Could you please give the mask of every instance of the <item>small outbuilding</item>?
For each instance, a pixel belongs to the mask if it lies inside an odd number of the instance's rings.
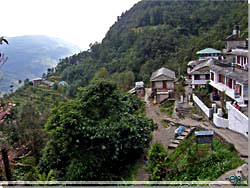
[[[140,81],[135,83],[135,87],[136,95],[139,96],[144,97],[145,96],[145,92],[144,83],[143,81]]]
[[[144,97],[145,96],[145,92],[144,83],[143,81],[140,81],[135,83],[135,87],[129,91],[129,93],[134,94],[138,95],[136,96]]]

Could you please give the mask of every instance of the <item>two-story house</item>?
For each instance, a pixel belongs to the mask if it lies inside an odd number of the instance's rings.
[[[205,86],[210,80],[210,67],[213,63],[214,60],[211,58],[212,59],[208,59],[201,63],[197,65],[192,69],[190,70],[189,74],[191,79],[191,83],[190,83],[193,89],[197,86]]]
[[[225,93],[230,99],[238,102],[241,103],[247,104],[248,102],[248,71],[243,69],[240,69],[234,66],[234,64],[226,62],[214,62],[214,63],[210,68],[210,85],[214,88],[214,92],[213,95],[216,95],[221,92],[225,92]]]
[[[199,59],[191,61],[187,64],[188,83],[193,89],[197,86],[203,86],[207,84],[208,81],[209,83],[210,77],[210,68],[209,68],[212,63],[213,60],[219,60],[224,59],[222,55],[220,50],[218,50],[211,48],[206,48],[195,53],[198,55],[199,55]]]
[[[174,71],[168,69],[163,67],[152,73],[150,80],[151,81],[152,91],[152,96],[156,97],[157,104],[158,103],[159,103],[167,98],[171,98],[173,97],[174,89],[174,82],[176,78],[175,73]]]
[[[225,94],[232,100],[242,104],[248,104],[248,68],[249,64],[248,57],[248,44],[247,39],[240,38],[240,31],[238,25],[234,25],[233,34],[227,37],[225,41],[226,41],[226,47],[223,51],[226,58],[225,60],[221,60],[215,63],[211,66],[210,73],[210,85],[215,89],[214,92],[215,96],[219,92],[225,91]]]

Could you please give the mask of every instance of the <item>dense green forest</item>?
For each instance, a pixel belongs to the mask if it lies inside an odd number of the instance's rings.
[[[62,78],[70,83],[70,87],[67,93],[72,96],[76,96],[77,86],[86,86],[97,70],[104,67],[108,72],[109,76],[116,80],[118,84],[124,87],[124,83],[119,81],[128,77],[137,81],[142,80],[148,83],[151,73],[162,66],[164,66],[182,74],[185,74],[187,62],[197,57],[195,52],[201,49],[209,47],[220,49],[224,47],[225,43],[224,38],[232,33],[233,25],[237,22],[240,27],[242,37],[248,37],[248,16],[247,12],[248,8],[246,1],[174,1],[156,1],[142,1],[133,6],[130,10],[118,17],[117,21],[110,29],[101,43],[97,43],[91,44],[89,50],[61,60],[56,69],[56,74],[60,74]],[[130,74],[126,74],[129,70]]]
[[[20,180],[86,180],[119,180],[126,179],[126,175],[130,173],[131,165],[149,144],[154,127],[153,123],[146,118],[143,110],[144,106],[138,99],[123,92],[134,86],[134,81],[144,80],[148,84],[151,73],[162,66],[172,69],[181,74],[185,74],[187,62],[196,57],[195,52],[203,48],[212,47],[221,50],[224,46],[224,38],[232,33],[234,23],[239,23],[242,37],[247,37],[248,33],[247,26],[248,16],[247,11],[248,7],[246,1],[158,1],[145,1],[138,2],[129,10],[118,17],[117,22],[112,26],[101,43],[91,44],[89,50],[60,60],[59,64],[54,69],[48,69],[47,75],[42,75],[51,81],[58,82],[62,80],[68,82],[69,86],[58,86],[57,84],[52,87],[42,85],[34,86],[27,80],[20,89],[4,98],[4,103],[13,102],[17,105],[11,119],[3,124],[1,129],[6,139],[6,145],[15,149],[23,145],[31,151],[27,157],[16,160],[19,165],[14,167],[14,178]]]

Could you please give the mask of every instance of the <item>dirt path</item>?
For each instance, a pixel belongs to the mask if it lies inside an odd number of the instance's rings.
[[[150,93],[150,89],[146,89],[145,101],[146,103],[146,113],[148,118],[152,119],[154,123],[158,125],[158,129],[153,132],[153,135],[152,144],[159,142],[167,149],[167,148],[171,141],[174,137],[174,132],[176,128],[177,127],[164,127],[164,123],[161,121],[166,118],[167,118],[166,114],[161,112],[160,111],[159,105],[152,105],[148,99],[148,94]],[[147,172],[146,172],[144,168],[145,167],[144,165],[143,154],[140,159],[139,159],[137,163],[138,169],[137,174],[135,180],[138,181],[148,181],[149,176]]]

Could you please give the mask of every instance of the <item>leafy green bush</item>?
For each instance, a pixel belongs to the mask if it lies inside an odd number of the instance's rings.
[[[149,173],[150,175],[149,180],[154,181],[158,181],[162,180],[165,176],[166,174],[164,173],[166,166],[165,160],[167,156],[167,152],[163,145],[159,143],[155,143],[157,144],[153,144],[151,148],[148,153],[148,157],[149,157],[148,163],[146,169]]]
[[[211,108],[212,107],[212,103],[213,103],[209,96],[210,96],[211,91],[210,93],[209,90],[211,86],[210,87],[207,83],[206,87],[201,87],[199,86],[195,88],[194,93],[208,108]]]
[[[170,100],[168,100],[162,104],[161,103],[160,110],[162,112],[168,113],[166,114],[171,117],[173,113],[174,107],[174,101]]]

